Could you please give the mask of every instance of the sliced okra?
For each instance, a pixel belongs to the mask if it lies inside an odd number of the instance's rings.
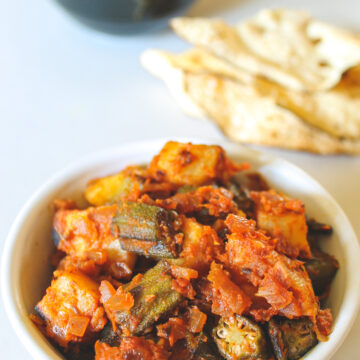
[[[232,360],[255,359],[268,359],[268,349],[265,335],[262,329],[258,324],[243,316],[236,315],[229,318],[221,318],[217,326],[213,330],[213,338],[218,348],[221,355],[227,359]]]
[[[156,258],[176,258],[180,250],[175,238],[176,232],[177,215],[174,211],[169,211],[159,207],[142,203],[130,202],[119,203],[118,210],[112,222],[114,235],[119,236],[120,243],[123,250]]]
[[[273,348],[275,356],[277,360],[296,360],[301,357],[317,344],[317,338],[315,333],[313,330],[313,324],[308,318],[294,319],[291,320],[286,318],[277,317],[270,320],[268,324],[268,332]]]
[[[304,261],[305,263],[304,265],[311,280],[316,296],[324,293],[332,281],[337,272],[339,265],[338,261],[332,256],[318,249],[314,248],[312,250],[312,258]]]
[[[124,285],[124,289],[132,295],[134,299],[134,304],[129,311],[118,311],[115,316],[116,323],[129,331],[131,335],[137,335],[144,334],[153,324],[157,320],[170,312],[180,304],[184,297],[172,288],[172,278],[169,273],[170,269],[169,263],[162,259],[157,265],[149,270],[144,274],[139,282],[134,285],[131,282]]]

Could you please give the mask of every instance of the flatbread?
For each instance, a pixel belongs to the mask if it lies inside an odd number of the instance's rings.
[[[241,142],[268,145],[297,150],[304,150],[323,154],[338,153],[360,153],[360,142],[339,139],[313,127],[303,121],[293,113],[277,105],[269,97],[262,97],[257,93],[249,90],[249,86],[243,86],[232,80],[211,74],[205,75],[187,73],[186,78],[186,89],[189,95],[197,105],[204,109],[207,115],[216,122],[226,135],[233,139]]]
[[[331,134],[340,138],[347,138],[355,140],[360,140],[360,65],[351,69],[344,75],[339,83],[334,88],[327,91],[312,93],[305,93],[289,90],[266,81],[262,81],[258,85],[264,95],[266,94],[271,97],[280,105],[292,111],[310,124]]]
[[[181,66],[179,66],[180,62],[176,65],[172,60],[172,56],[168,52],[157,50],[147,50],[141,54],[140,61],[144,68],[148,70],[151,74],[160,78],[164,81],[170,92],[176,101],[186,114],[193,117],[206,119],[206,116],[203,110],[193,101],[185,90],[185,83],[184,76],[185,74]]]
[[[360,38],[352,34],[313,19],[305,12],[294,10],[283,10],[264,10],[252,19],[236,26],[231,26],[220,20],[200,18],[176,18],[172,20],[171,25],[176,33],[194,45],[202,47],[229,62],[253,74],[263,76],[287,88],[302,91],[319,91],[331,88],[339,82],[343,72],[360,63]]]
[[[312,93],[305,93],[287,89],[266,79],[254,76],[243,70],[226,62],[206,51],[201,49],[193,49],[181,54],[176,55],[162,51],[154,51],[153,56],[159,58],[154,60],[154,65],[150,66],[153,69],[166,59],[165,63],[189,72],[202,74],[209,73],[229,77],[238,81],[245,85],[256,88],[259,93],[272,99],[279,105],[291,111],[313,126],[323,130],[332,135],[339,137],[344,137],[356,140],[360,140],[360,66],[350,69],[343,77],[339,84],[334,88],[328,91]],[[169,86],[174,87],[175,81],[168,81]],[[165,71],[159,65],[160,73]],[[170,74],[174,72],[170,67]],[[182,76],[181,71],[178,76]],[[181,85],[182,81],[177,83]]]
[[[236,79],[241,82],[249,84],[254,83],[254,76],[244,70],[238,68],[224,61],[220,58],[211,54],[207,51],[200,48],[193,48],[180,54],[176,54],[161,50],[154,49],[146,50],[141,56],[140,60],[145,67],[150,63],[148,70],[156,75],[154,71],[163,73],[162,66],[167,66],[171,65],[172,71],[177,68],[194,73],[211,73],[223,76],[227,76]],[[160,67],[160,62],[162,63]]]
[[[304,150],[323,154],[340,153],[348,153],[353,154],[360,153],[360,142],[341,140],[311,126],[289,111],[277,105],[274,99],[263,95],[257,88],[233,79],[215,74],[198,71],[191,72],[175,65],[168,53],[153,50],[145,52],[142,56],[142,64],[151,72],[165,81],[168,87],[177,90],[172,92],[177,100],[182,99],[179,103],[186,113],[190,112],[192,116],[203,118],[209,118],[216,122],[226,135],[235,140],[248,143],[268,145],[297,150]],[[178,75],[172,77],[171,72]]]

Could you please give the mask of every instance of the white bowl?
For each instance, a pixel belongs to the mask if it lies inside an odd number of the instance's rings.
[[[52,209],[52,202],[54,198],[70,197],[79,199],[86,184],[90,179],[116,172],[129,164],[149,162],[153,155],[157,153],[168,139],[162,139],[124,145],[89,156],[73,164],[59,173],[42,186],[27,202],[13,224],[7,239],[2,259],[1,277],[3,298],[8,316],[18,336],[34,359],[39,360],[63,358],[37,329],[29,319],[29,315],[42,296],[51,279],[50,258],[54,251],[54,246],[51,239]],[[334,315],[334,328],[328,342],[320,343],[305,356],[302,360],[320,360],[329,359],[344,340],[352,325],[357,313],[360,296],[360,249],[354,232],[345,214],[332,197],[313,179],[302,170],[283,160],[233,143],[198,139],[178,139],[182,141],[191,141],[195,143],[217,143],[223,147],[234,160],[251,162],[253,169],[259,170],[267,179],[272,186],[294,197],[300,198],[305,204],[308,215],[333,226],[334,230],[332,237],[323,243],[325,251],[335,255],[341,265],[333,283],[328,303]]]

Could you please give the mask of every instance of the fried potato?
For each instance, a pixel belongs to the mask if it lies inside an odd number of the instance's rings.
[[[44,296],[36,306],[36,310],[44,320],[46,325],[45,330],[47,335],[63,347],[67,347],[69,342],[80,342],[91,343],[94,337],[95,333],[100,331],[105,325],[107,321],[104,310],[100,303],[100,294],[98,288],[98,284],[90,278],[80,272],[66,272],[56,271],[54,274],[55,278],[53,279]]]
[[[206,145],[186,144],[172,141],[168,141],[164,146],[158,155],[154,157],[149,166],[148,172],[150,177],[164,179],[174,184],[183,185],[189,184],[200,185],[208,184],[217,180],[223,179],[226,171],[226,159],[225,154],[222,148],[214,145],[210,146]]]
[[[272,189],[267,191],[252,191],[251,196],[255,203],[255,216],[258,227],[268,232],[273,237],[278,238],[276,250],[294,258],[300,256],[304,258],[311,258],[311,254],[310,247],[307,240],[307,229],[304,204],[299,200],[292,199],[282,194],[277,193]]]
[[[330,135],[305,122],[299,117],[283,107],[278,105],[276,101],[282,93],[275,90],[281,88],[277,85],[271,86],[270,82],[262,79],[250,77],[245,72],[235,68],[218,59],[199,50],[186,53],[177,57],[165,52],[150,50],[141,55],[142,64],[152,73],[163,79],[169,88],[177,90],[172,92],[182,109],[189,115],[200,118],[209,118],[216,122],[226,135],[235,140],[247,143],[261,144],[299,150],[304,150],[323,154],[338,153],[360,153],[360,142],[340,139]],[[177,73],[176,77],[170,74]],[[181,101],[184,97],[187,101]]]
[[[92,205],[98,206],[115,203],[129,197],[133,194],[140,192],[144,181],[140,178],[144,177],[145,171],[139,167],[132,166],[134,167],[128,167],[119,173],[107,176],[92,180],[87,184],[84,195],[88,202]]]
[[[84,210],[58,210],[54,216],[53,231],[54,240],[58,249],[64,252],[74,258],[73,263],[80,262],[84,267],[87,260],[92,260],[94,264],[102,269],[107,271],[114,277],[118,279],[128,278],[131,274],[136,262],[137,256],[122,249],[118,239],[114,237],[111,230],[112,226],[112,219],[116,215],[118,208],[117,204],[108,206],[90,207]]]
[[[230,26],[220,20],[200,18],[175,18],[171,23],[172,27],[176,33],[194,45],[202,47],[238,67],[244,69],[253,74],[261,75],[288,88],[303,91],[316,91],[330,89],[339,82],[343,73],[350,68],[360,63],[360,39],[352,34],[313,19],[305,12],[294,10],[263,10],[256,17],[236,26]]]

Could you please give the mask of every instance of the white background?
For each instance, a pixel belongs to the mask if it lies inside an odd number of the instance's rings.
[[[106,35],[86,28],[73,20],[50,0],[3,0],[0,4],[0,243],[1,250],[12,221],[28,197],[50,176],[73,160],[92,152],[133,140],[166,136],[198,136],[219,139],[224,137],[213,124],[186,117],[175,104],[162,83],[145,72],[141,67],[138,60],[141,52],[150,47],[179,51],[189,47],[168,30],[160,32],[126,37]],[[344,209],[353,225],[358,236],[360,235],[360,157],[332,156],[321,156],[257,147],[263,150],[290,160],[304,169],[320,182],[335,198]],[[240,20],[264,7],[286,6],[308,9],[316,16],[360,33],[360,0],[299,0],[277,1],[253,0],[199,0],[191,10],[192,15],[211,16],[220,16],[234,22]],[[11,327],[2,306],[0,306],[0,359],[30,359]],[[349,336],[333,358],[337,360],[360,358],[360,318],[358,318]]]

